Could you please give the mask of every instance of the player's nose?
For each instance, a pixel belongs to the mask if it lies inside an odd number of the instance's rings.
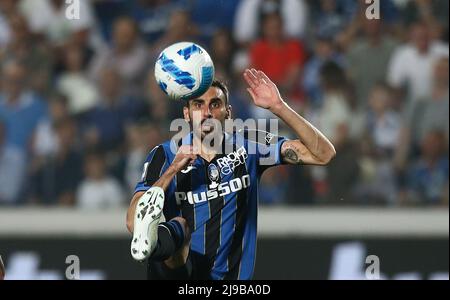
[[[210,110],[209,106],[206,106],[206,104],[202,112],[203,114],[203,118],[208,119],[206,118],[211,118],[212,116],[211,110]]]

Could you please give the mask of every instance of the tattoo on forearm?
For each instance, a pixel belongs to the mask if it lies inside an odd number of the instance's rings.
[[[284,156],[284,160],[289,163],[294,164],[301,164],[302,162],[302,161],[298,156],[297,152],[293,149],[289,149],[291,148],[287,149],[286,150]]]
[[[292,149],[287,149],[285,153],[285,159],[288,161],[293,162],[297,162],[298,160],[298,156],[296,152]]]
[[[302,153],[303,153],[301,144],[296,142],[297,141],[289,141],[283,144],[282,155],[283,161],[289,164],[302,164],[304,163]]]

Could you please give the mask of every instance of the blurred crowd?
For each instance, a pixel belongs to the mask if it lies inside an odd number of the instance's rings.
[[[380,0],[380,19],[366,18],[367,4],[362,0],[80,0],[79,19],[67,19],[65,0],[0,0],[0,205],[60,205],[91,209],[99,209],[126,206],[141,175],[144,159],[153,147],[171,136],[169,125],[172,119],[181,117],[181,104],[167,100],[154,80],[154,63],[161,50],[177,41],[194,41],[205,47],[213,58],[217,77],[229,85],[234,118],[272,118],[271,113],[253,105],[245,89],[242,73],[245,68],[252,67],[263,70],[278,86],[284,98],[293,108],[321,130],[335,144],[337,156],[328,167],[284,166],[267,170],[261,181],[260,204],[280,204],[422,206],[448,206],[449,182],[449,93],[448,0]],[[293,138],[291,130],[281,126],[281,134]]]

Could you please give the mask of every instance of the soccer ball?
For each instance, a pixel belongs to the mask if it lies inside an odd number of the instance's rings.
[[[191,42],[180,42],[172,45],[163,50],[158,57],[155,66],[155,78],[162,91],[168,95],[168,97],[174,100],[188,100],[199,96],[206,92],[211,85],[214,77],[214,65],[207,51],[200,46]]]

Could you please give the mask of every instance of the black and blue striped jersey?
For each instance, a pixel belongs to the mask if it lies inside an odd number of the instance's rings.
[[[209,162],[199,156],[194,163],[176,174],[165,192],[164,216],[167,221],[177,216],[185,217],[192,233],[190,250],[203,257],[211,279],[251,279],[253,274],[256,253],[258,188],[259,180],[264,170],[269,167],[281,164],[281,146],[286,138],[274,136],[269,133],[263,133],[263,142],[256,142],[262,140],[249,138],[248,130],[242,133],[224,134],[221,154],[218,154]],[[168,168],[174,159],[177,150],[181,145],[192,144],[192,133],[178,141],[171,140],[155,147],[148,156],[144,165],[144,170],[141,181],[136,185],[135,192],[144,191],[150,188]],[[257,133],[261,138],[261,132]]]

